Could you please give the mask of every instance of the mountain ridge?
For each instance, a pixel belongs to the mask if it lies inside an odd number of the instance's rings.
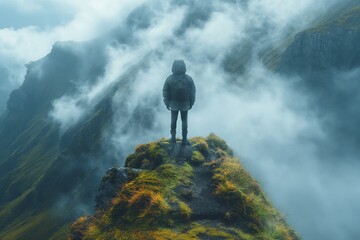
[[[112,121],[112,98],[117,90],[123,91],[125,96],[127,89],[115,83],[113,87],[101,101],[83,118],[74,126],[61,133],[58,125],[48,116],[54,100],[78,91],[73,81],[81,75],[86,81],[93,82],[104,73],[106,63],[103,59],[102,45],[97,49],[93,47],[92,43],[68,43],[56,43],[51,52],[43,59],[29,64],[27,73],[23,85],[12,93],[8,102],[8,108],[0,119],[0,190],[4,193],[0,197],[0,239],[27,239],[31,236],[38,239],[64,239],[67,234],[67,228],[71,222],[81,214],[72,210],[77,209],[77,204],[91,204],[96,190],[96,184],[100,181],[102,176],[92,176],[93,168],[82,167],[81,163],[101,160],[104,164],[104,171],[113,165],[115,160],[110,156],[106,156],[102,148],[103,135]],[[304,69],[309,69],[312,74],[313,68],[319,65],[310,61],[326,56],[316,51],[316,46],[324,46],[320,44],[310,44],[314,39],[320,42],[329,42],[327,36],[334,36],[331,31],[318,38],[311,37],[304,38],[300,36],[295,44],[291,39],[286,43],[287,57],[280,51],[279,56],[271,57],[267,60],[271,69],[276,70],[281,58],[282,68],[302,74]],[[138,121],[139,112],[145,112],[151,117],[152,111],[138,106],[127,124],[136,124],[141,129],[145,129],[150,123]],[[57,210],[58,200],[73,195],[77,196],[68,201],[61,209],[65,216],[61,216],[53,209]],[[304,44],[302,48],[311,48],[313,54],[309,54],[305,60],[300,56],[302,49],[296,49],[302,40]],[[83,52],[90,53],[90,57],[94,55],[103,60],[82,62],[84,56],[80,56]],[[231,67],[243,72],[244,63]],[[351,69],[359,65],[346,62],[346,67]],[[41,74],[37,71],[43,63],[47,66]],[[346,46],[359,46],[353,40]],[[127,81],[121,83],[130,84],[131,79],[128,74]],[[305,33],[309,35],[314,34],[313,28],[308,28],[313,30]],[[335,11],[336,18],[343,15]],[[78,72],[83,70],[84,65],[88,66],[84,72]],[[335,44],[344,44],[341,40]],[[322,67],[334,67],[326,64]],[[69,173],[65,173],[66,169],[71,169]],[[71,210],[63,211],[67,206]],[[330,48],[331,52],[335,52],[334,48]],[[47,197],[47,193],[55,194]],[[342,35],[337,34],[336,40]],[[352,51],[351,56],[357,51]],[[354,5],[359,4],[352,1]],[[348,32],[342,31],[344,35]]]
[[[248,174],[225,141],[211,133],[207,138],[197,137],[190,139],[190,146],[180,146],[179,142],[174,145],[164,138],[157,141],[138,145],[133,153],[126,158],[124,168],[113,168],[108,170],[101,183],[97,199],[97,209],[95,215],[81,217],[72,225],[71,240],[92,239],[147,239],[151,240],[174,239],[289,239],[300,239],[286,223],[283,217],[273,208],[259,184]]]

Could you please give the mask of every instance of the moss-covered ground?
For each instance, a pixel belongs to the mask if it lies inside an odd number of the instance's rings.
[[[232,149],[228,147],[225,141],[211,133],[207,138],[198,137],[190,139],[191,153],[188,157],[184,156],[184,161],[176,160],[182,158],[180,150],[175,157],[172,152],[174,148],[166,138],[147,144],[139,145],[132,154],[127,157],[125,166],[129,168],[143,169],[129,174],[129,179],[119,190],[110,207],[102,211],[98,211],[94,216],[84,216],[77,220],[72,226],[70,239],[117,239],[121,240],[134,239],[164,240],[213,239],[280,239],[288,240],[299,239],[297,235],[286,223],[284,219],[276,209],[272,207],[264,192],[259,185],[242,166],[239,159],[234,157]],[[213,198],[223,206],[225,210],[218,216],[193,216],[194,209],[190,207],[193,200],[191,191],[197,189],[194,175],[202,169],[210,169],[209,182],[205,184],[212,188],[212,194],[208,197]],[[189,190],[185,195],[184,190]]]

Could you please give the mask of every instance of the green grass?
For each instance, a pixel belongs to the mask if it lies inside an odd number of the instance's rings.
[[[57,217],[53,215],[50,211],[46,211],[38,213],[34,215],[28,211],[22,215],[13,220],[11,225],[2,230],[0,235],[0,239],[7,240],[11,240],[18,239],[16,240],[27,239],[47,239],[51,237],[56,235],[56,239],[65,239],[68,234],[68,228],[69,224],[65,225],[59,221]]]
[[[205,158],[201,152],[197,150],[196,150],[194,151],[193,151],[190,163],[196,166],[202,165],[205,161]]]
[[[47,116],[47,112],[41,112],[30,121],[22,133],[14,140],[12,148],[9,148],[10,155],[4,161],[10,161],[14,163],[12,167],[0,180],[3,200],[6,200],[0,208],[0,239],[66,239],[69,233],[69,229],[70,222],[64,222],[64,215],[53,215],[51,211],[54,201],[53,196],[44,194],[40,199],[34,198],[34,193],[42,191],[44,177],[54,165],[60,153],[59,148],[59,134],[57,126],[48,120]],[[90,120],[88,120],[81,129],[86,128],[89,124]],[[92,118],[100,116],[100,114],[95,114]],[[74,214],[69,211],[65,214]],[[96,145],[99,141],[94,141]],[[54,175],[55,179],[59,175]],[[59,173],[62,170],[58,169]]]
[[[47,124],[41,116],[37,116],[33,121],[29,122],[29,126],[22,134],[18,136],[13,145],[18,147],[13,149],[9,159],[16,162],[14,168],[8,171],[6,175],[2,176],[1,181],[4,184],[2,197],[7,197],[7,202],[0,207],[0,224],[1,230],[0,235],[0,239],[31,239],[31,236],[37,236],[43,239],[42,234],[51,235],[51,231],[56,231],[55,228],[59,226],[56,217],[52,216],[45,207],[48,203],[47,198],[35,203],[28,200],[38,186],[44,174],[55,160],[57,156],[57,147],[51,144],[57,133],[56,129],[52,124]],[[65,238],[65,233],[62,238]]]
[[[224,140],[211,133],[207,138],[194,138],[190,140],[193,150],[192,158],[188,162],[177,164],[169,156],[169,145],[168,140],[162,139],[156,142],[137,146],[134,154],[129,155],[126,162],[127,167],[143,168],[141,172],[133,175],[129,180],[119,191],[116,197],[112,201],[112,206],[108,209],[93,216],[81,218],[72,225],[72,233],[82,234],[82,239],[152,239],[156,240],[169,239],[190,240],[207,238],[208,239],[284,239],[288,240],[298,239],[296,235],[279,214],[271,205],[257,182],[247,173]],[[191,200],[183,197],[179,187],[187,189],[192,187],[195,168],[207,168],[211,168],[212,180],[208,185],[213,187],[214,198],[218,198],[219,202],[226,205],[228,210],[224,214],[223,218],[216,220],[215,225],[202,222],[192,219],[194,210],[190,206]]]
[[[338,14],[336,17],[321,23],[305,31],[310,32],[324,33],[328,32],[335,27],[346,28],[344,29],[353,30],[358,30],[360,27],[360,6],[355,6],[338,16]]]
[[[247,173],[240,163],[239,159],[227,156],[219,159],[217,162],[213,163],[215,165],[213,178],[214,184],[214,195],[218,197],[225,204],[229,207],[229,211],[224,215],[225,220],[232,222],[237,221],[246,222],[249,229],[252,234],[260,239],[297,239],[297,237],[293,230],[287,226],[283,218],[271,205],[265,194],[258,183]]]
[[[130,154],[127,158],[125,162],[125,166],[127,167],[147,169],[154,169],[164,163],[170,162],[170,159],[165,149],[170,147],[170,144],[164,140],[147,144],[143,144],[136,147],[134,154]]]

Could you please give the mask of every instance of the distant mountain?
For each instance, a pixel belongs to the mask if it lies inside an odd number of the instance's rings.
[[[124,168],[111,168],[104,177],[100,186],[97,201],[97,211],[95,215],[82,217],[72,225],[70,239],[74,240],[89,239],[207,239],[299,239],[293,230],[288,226],[283,218],[271,205],[258,183],[249,175],[224,141],[211,133],[207,138],[196,138],[190,139],[191,146],[181,146],[180,142],[174,145],[165,139],[137,146],[135,152],[127,157]]]
[[[81,59],[72,48],[82,48],[74,43],[57,43],[50,54],[40,61],[29,64],[27,74],[23,85],[12,93],[7,105],[8,110],[1,120],[0,128],[0,189],[2,193],[0,197],[0,239],[51,239],[51,235],[58,240],[57,231],[62,231],[61,227],[79,214],[72,211],[71,206],[86,199],[90,199],[96,188],[91,185],[92,180],[94,184],[98,181],[96,177],[91,175],[93,168],[87,169],[88,164],[81,164],[88,155],[95,157],[101,152],[101,143],[102,131],[111,120],[111,101],[104,99],[98,104],[88,118],[61,135],[59,127],[48,115],[52,107],[52,101],[75,90],[73,79],[85,77],[90,81],[102,72],[102,65],[91,65],[92,72],[88,76],[81,72]],[[66,209],[59,215],[55,205],[62,197],[72,195],[71,199],[64,199],[62,208]],[[107,161],[102,153],[99,158],[106,167]],[[64,239],[64,233],[59,233]]]
[[[73,126],[64,130],[48,116],[52,109],[54,100],[77,93],[79,82],[93,83],[104,74],[106,65],[105,46],[109,43],[113,44],[112,39],[102,39],[86,43],[63,42],[55,44],[50,54],[40,60],[27,64],[27,74],[21,87],[12,92],[7,103],[7,109],[0,118],[0,193],[0,239],[65,239],[69,231],[70,224],[84,212],[78,206],[84,206],[92,209],[97,188],[102,178],[98,171],[94,171],[100,161],[103,172],[114,165],[118,160],[103,150],[107,143],[106,134],[113,121],[113,97],[115,93],[124,98],[120,103],[126,104],[127,85],[131,84],[131,78],[127,75],[120,84],[115,82],[94,107]],[[297,34],[295,38],[284,40],[285,44],[266,56],[267,65],[273,69],[290,75],[295,74],[310,76],[324,69],[356,69],[359,65],[359,34],[358,29],[359,9],[353,0],[351,6],[347,5],[340,10],[331,12],[331,19],[321,21],[307,30]],[[145,106],[137,106],[133,112],[123,117],[130,120],[124,125],[142,129],[151,128],[151,120],[154,113],[152,109]],[[334,134],[340,132],[335,129],[347,130],[341,134],[356,133],[360,130],[355,129],[343,119],[360,121],[359,113],[350,111],[335,112],[335,116],[346,116],[346,118],[329,123],[335,126]],[[236,57],[224,62],[225,71],[241,75],[246,69],[246,62]],[[193,13],[183,25],[200,24],[208,17],[207,9],[202,9],[203,14],[196,20]],[[127,41],[131,33],[131,29],[118,29],[111,37]],[[347,143],[347,147],[358,148],[359,133]],[[336,99],[345,106],[348,91]],[[312,90],[316,96],[325,96],[325,91]],[[326,110],[332,104],[324,101],[323,105]],[[139,27],[145,27],[140,21],[132,23]],[[139,111],[147,116],[144,120],[139,117]],[[285,225],[284,232],[290,232],[289,228]],[[280,221],[277,213],[272,217]],[[245,54],[240,49],[237,54]],[[136,14],[141,15],[141,8]],[[246,50],[245,55],[251,55]],[[340,104],[340,109],[346,109]],[[331,87],[326,90],[333,91]]]
[[[349,70],[360,66],[360,3],[354,4],[353,2],[350,9],[346,8],[346,11],[335,17],[320,23],[296,35],[294,41],[291,43],[282,56],[278,68],[280,72],[295,73],[302,76],[320,71],[339,70]]]
[[[345,44],[347,40],[337,37],[338,42],[334,43],[335,39],[333,30],[344,31],[358,27],[356,22],[351,21],[347,21],[347,24],[340,24],[344,19],[350,15],[354,15],[350,18],[356,19],[358,14],[358,8],[360,4],[358,0],[348,0],[339,2],[333,7],[328,10],[327,14],[318,16],[307,28],[300,32],[293,32],[280,44],[264,52],[264,53],[261,57],[265,66],[274,71],[277,71],[303,75],[306,69],[308,71],[316,70],[320,67],[318,61],[321,56],[324,58],[323,61],[333,61],[335,58],[328,59],[329,55],[334,54],[334,51],[341,52],[341,49],[335,49],[338,47],[346,47],[350,48],[353,46]],[[328,49],[325,47],[327,46],[319,47],[320,44],[331,44],[336,48]],[[345,59],[339,59],[339,64]],[[325,69],[330,66],[324,66],[321,67]],[[346,55],[346,50],[341,54]],[[325,36],[327,32],[329,36]],[[346,60],[344,64],[348,61]]]
[[[357,124],[360,120],[360,112],[355,108],[359,103],[358,93],[360,89],[359,79],[360,79],[360,1],[350,1],[342,6],[337,12],[332,11],[329,15],[310,28],[297,34],[281,56],[275,70],[290,77],[301,77],[302,81],[298,83],[299,87],[309,98],[310,103],[314,108],[314,112],[323,122],[323,128],[326,129],[328,143],[321,143],[330,155],[336,155],[344,159],[348,158],[346,156],[355,153],[359,154],[360,134]]]

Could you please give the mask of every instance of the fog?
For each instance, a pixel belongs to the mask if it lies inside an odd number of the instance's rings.
[[[126,14],[143,1],[121,1],[115,2],[111,0],[107,0],[99,2],[95,0],[85,2],[78,0],[73,1],[67,0],[26,0],[28,1],[20,0],[11,1],[5,0],[0,0],[0,79],[1,83],[0,88],[0,114],[5,110],[6,102],[11,91],[20,86],[26,73],[26,69],[25,64],[40,59],[49,53],[54,43],[58,41],[88,41],[103,35],[123,21]]]
[[[360,191],[356,184],[360,181],[359,166],[359,152],[350,148],[345,154],[339,154],[343,149],[338,137],[352,138],[348,135],[339,135],[342,119],[338,117],[340,108],[349,115],[358,114],[358,109],[349,106],[345,110],[342,106],[326,105],[316,100],[319,94],[329,91],[340,93],[355,101],[357,95],[351,92],[355,80],[359,75],[358,71],[334,73],[334,83],[325,91],[308,91],[304,88],[299,88],[303,80],[296,76],[290,77],[275,73],[263,66],[259,58],[260,52],[272,46],[280,45],[288,36],[304,29],[336,1],[282,1],[278,0],[220,1],[203,2],[199,1],[123,1],[113,8],[109,0],[102,5],[92,2],[93,7],[101,17],[92,25],[92,30],[84,30],[86,22],[74,24],[75,19],[88,19],[80,15],[92,12],[76,0],[74,5],[79,14],[62,29],[72,29],[66,39],[57,35],[46,42],[42,54],[48,52],[53,41],[74,38],[73,40],[89,40],[105,34],[108,44],[104,49],[108,62],[104,75],[98,77],[94,85],[79,80],[77,94],[64,96],[55,101],[50,116],[61,125],[61,131],[65,131],[92,110],[114,84],[121,86],[113,99],[114,113],[113,126],[107,133],[110,144],[107,150],[119,158],[119,165],[123,164],[124,157],[138,144],[170,136],[170,114],[162,103],[162,87],[166,78],[170,73],[172,61],[179,58],[185,59],[189,75],[193,77],[197,90],[196,102],[189,114],[189,136],[205,136],[213,132],[225,140],[240,158],[242,163],[261,184],[272,202],[285,216],[287,220],[303,239],[353,239],[360,235],[358,228],[360,207],[357,203],[360,198]],[[223,64],[227,57],[238,53],[233,49],[248,45],[250,41],[252,48],[246,72],[235,76],[224,70]],[[8,47],[12,55],[27,60],[32,60],[41,54],[26,58],[20,52]],[[44,33],[45,40],[57,29]],[[109,15],[105,13],[108,8],[112,10]],[[320,115],[318,108],[325,109]],[[20,30],[10,30],[20,34]],[[345,78],[349,86],[343,84]],[[126,38],[120,33],[127,33]],[[70,34],[80,30],[76,35]]]

